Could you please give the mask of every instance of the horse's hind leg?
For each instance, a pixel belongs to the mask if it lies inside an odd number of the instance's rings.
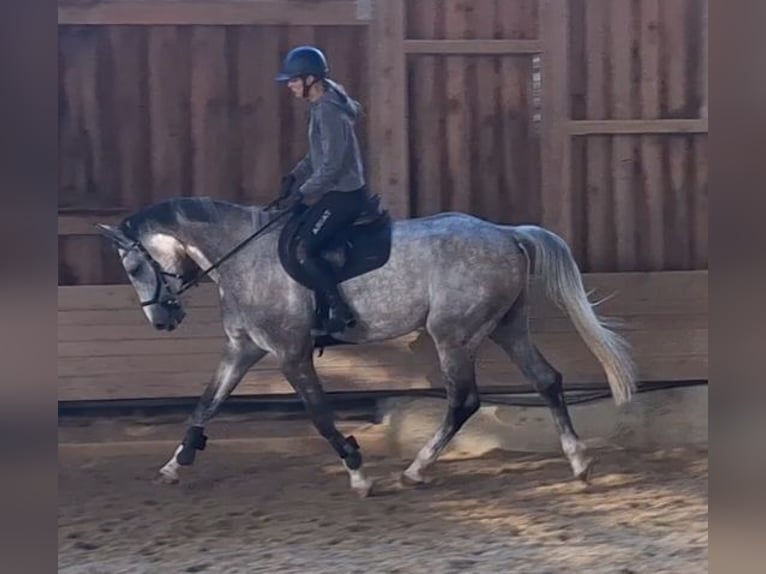
[[[403,473],[402,479],[405,484],[418,484],[424,482],[423,471],[435,462],[439,455],[466,422],[479,409],[480,401],[475,378],[475,362],[474,349],[462,344],[455,344],[444,341],[435,340],[442,373],[444,377],[447,391],[448,409],[443,423],[426,445],[422,447],[415,459]]]
[[[585,447],[575,432],[564,398],[561,374],[552,367],[531,340],[528,325],[528,306],[525,294],[522,293],[509,313],[490,336],[507,354],[544,399],[551,411],[560,437],[562,448],[569,460],[575,477],[587,481],[594,461],[586,456]]]
[[[266,351],[259,348],[247,337],[228,340],[215,374],[200,398],[192,415],[185,437],[170,459],[159,471],[159,482],[171,484],[179,481],[179,467],[193,464],[197,450],[204,449],[207,438],[204,434],[204,426],[218,411],[223,403],[243,377],[250,367],[266,355]]]

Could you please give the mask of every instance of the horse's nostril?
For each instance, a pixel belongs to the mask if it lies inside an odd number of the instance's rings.
[[[155,323],[155,327],[160,330],[162,330],[166,328],[166,324],[162,323]]]

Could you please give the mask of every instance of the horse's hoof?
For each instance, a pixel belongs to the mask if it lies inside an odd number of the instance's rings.
[[[597,459],[595,458],[589,458],[585,463],[584,467],[580,471],[575,473],[575,478],[579,480],[585,484],[589,484],[594,467],[596,465]]]
[[[179,483],[179,477],[164,473],[160,472],[153,481],[155,484],[162,485],[175,485]]]
[[[426,481],[420,476],[412,476],[404,472],[400,476],[400,482],[402,486],[409,488],[414,488],[421,487],[426,485]]]
[[[356,486],[353,489],[357,494],[360,498],[366,498],[371,496],[374,485],[374,481],[371,480],[366,483],[367,484]]]

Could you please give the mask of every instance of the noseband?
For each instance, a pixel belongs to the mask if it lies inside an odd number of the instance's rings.
[[[179,306],[177,295],[167,282],[165,277],[170,277],[180,280],[183,285],[189,282],[196,273],[193,271],[189,274],[185,274],[171,273],[163,270],[157,262],[138,240],[134,239],[132,244],[125,249],[128,251],[135,250],[141,253],[144,258],[148,261],[155,274],[155,288],[153,296],[148,300],[144,301],[140,301],[140,306],[145,307],[157,304],[170,307]],[[170,297],[163,300],[161,297],[163,286]]]

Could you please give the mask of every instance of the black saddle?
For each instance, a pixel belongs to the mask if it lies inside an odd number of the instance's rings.
[[[391,250],[392,223],[389,212],[380,208],[380,197],[376,195],[370,198],[369,204],[353,223],[337,234],[322,251],[320,256],[330,263],[335,273],[337,282],[341,283],[379,268],[388,262]],[[329,306],[311,281],[310,276],[305,273],[296,256],[297,238],[296,232],[301,220],[300,216],[301,212],[297,212],[285,225],[281,231],[278,246],[279,259],[286,272],[297,282],[314,291],[316,304],[316,327],[321,328],[329,312]],[[340,343],[328,336],[321,346],[327,346]]]

